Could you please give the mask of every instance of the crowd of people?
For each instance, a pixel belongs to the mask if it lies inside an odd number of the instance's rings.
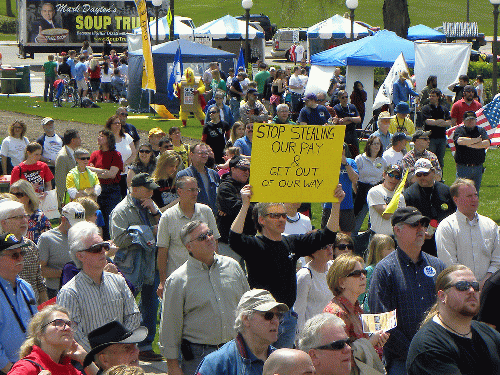
[[[363,118],[365,96],[362,83],[356,81],[350,102],[340,70],[336,70],[329,91],[303,95],[307,74],[305,67],[274,71],[262,63],[252,82],[243,71],[229,72],[227,80],[213,62],[202,77],[208,101],[201,142],[185,145],[179,127],[149,129],[147,142],[127,120],[127,109],[120,106],[97,135],[97,150],[84,150],[78,130],[68,129],[59,137],[52,118],[42,119],[43,134],[34,143],[26,138],[26,125],[20,120],[12,124],[0,150],[3,171],[11,175],[10,193],[0,196],[0,307],[0,372],[7,374],[63,374],[132,373],[140,361],[166,361],[169,375],[220,374],[303,374],[346,375],[350,373],[425,374],[498,372],[500,339],[494,305],[500,274],[500,239],[497,224],[477,212],[482,170],[489,141],[485,131],[476,125],[474,87],[465,85],[450,113],[441,103],[441,92],[434,87],[426,87],[429,103],[423,107],[424,129],[414,127],[402,88],[394,117],[386,110],[378,116],[378,126],[361,153],[356,130]],[[283,124],[346,125],[338,186],[332,186],[332,197],[323,206],[321,228],[313,229],[307,203],[252,203],[250,180],[253,124],[268,121]],[[457,123],[454,137],[458,179],[449,186],[443,182],[444,128]],[[361,315],[395,311],[397,327],[368,333],[363,327]],[[54,228],[39,206],[55,188],[61,218]],[[390,202],[403,180],[405,185],[396,202]],[[153,351],[154,336],[159,336],[160,353]],[[360,232],[368,213],[368,231]]]

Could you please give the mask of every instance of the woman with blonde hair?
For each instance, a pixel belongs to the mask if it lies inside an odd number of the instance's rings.
[[[154,190],[152,198],[159,208],[162,213],[168,208],[174,206],[178,201],[178,196],[175,190],[174,183],[178,168],[182,161],[181,156],[172,150],[168,150],[159,156],[156,167],[152,175],[153,180],[159,185],[159,188]]]
[[[46,307],[34,316],[29,324],[27,332],[28,337],[22,345],[19,352],[20,360],[16,362],[8,373],[10,375],[35,375],[41,373],[55,375],[81,375],[82,373],[71,364],[72,360],[78,361],[82,365],[87,353],[75,340],[73,332],[76,327],[76,323],[70,320],[68,310],[56,304]],[[87,375],[93,375],[97,374],[98,368],[94,363],[84,369]]]
[[[10,186],[10,193],[14,195],[19,202],[23,203],[26,212],[29,216],[28,221],[28,230],[26,236],[35,243],[37,243],[39,237],[42,233],[51,229],[51,224],[49,220],[39,208],[40,201],[31,183],[25,180],[19,180]]]
[[[27,131],[27,127],[25,123],[21,121],[16,121],[10,125],[8,131],[9,135],[3,139],[0,150],[1,158],[1,163],[3,174],[11,174],[12,169],[23,161],[25,157],[25,151],[29,141],[25,135]]]
[[[227,141],[225,146],[226,148],[231,147],[233,146],[237,139],[242,138],[245,134],[245,126],[242,122],[238,121],[233,124],[233,125],[230,132],[230,136],[228,141]]]

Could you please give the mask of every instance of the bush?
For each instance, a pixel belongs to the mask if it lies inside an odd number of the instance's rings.
[[[493,69],[492,68],[492,64],[490,63],[478,61],[479,62],[471,62],[469,63],[467,75],[471,78],[475,78],[478,75],[482,75],[484,79],[493,77],[492,76]]]
[[[16,34],[17,30],[16,25],[17,27],[17,23],[15,18],[0,16],[0,33],[9,34]]]

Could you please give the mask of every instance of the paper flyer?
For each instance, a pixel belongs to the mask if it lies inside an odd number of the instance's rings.
[[[377,314],[361,314],[363,329],[363,333],[374,333],[378,331],[382,331],[386,332],[396,327],[397,323],[396,310],[394,310],[389,312]]]

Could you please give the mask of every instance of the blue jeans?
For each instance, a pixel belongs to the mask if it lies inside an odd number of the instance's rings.
[[[446,147],[446,138],[436,138],[438,139],[431,138],[430,141],[429,147],[428,149],[436,155],[442,171],[444,171],[444,160],[445,153]]]
[[[152,350],[152,344],[155,337],[159,303],[158,297],[156,292],[159,284],[159,273],[157,269],[155,272],[155,277],[153,285],[143,284],[141,292],[140,310],[142,317],[142,323],[148,330],[148,334],[144,341],[138,344],[140,350],[143,351]]]
[[[239,121],[240,117],[240,111],[239,113],[240,105],[240,101],[235,97],[231,97],[229,101],[229,106],[235,122],[238,121]]]
[[[295,339],[298,316],[291,308],[284,316],[283,320],[280,322],[279,329],[279,333],[278,340],[272,345],[279,349],[280,348],[293,348],[294,343]]]
[[[468,166],[461,164],[456,164],[456,175],[457,177],[470,179],[474,181],[477,192],[479,193],[480,188],[483,174],[484,170],[483,165],[472,166]]]
[[[201,361],[209,354],[217,350],[217,347],[197,344],[191,343],[191,350],[194,358],[188,361],[182,359],[181,366],[182,372],[183,370],[184,375],[195,375]]]

